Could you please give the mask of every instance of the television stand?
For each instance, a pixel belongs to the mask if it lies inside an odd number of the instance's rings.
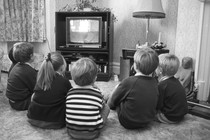
[[[59,51],[64,57],[67,63],[67,70],[66,75],[70,80],[71,78],[70,72],[71,68],[71,65],[80,58],[83,57],[88,57],[92,59],[97,65],[99,70],[99,72],[97,76],[97,81],[109,81],[109,80],[111,76],[111,71],[110,62],[112,57],[113,37],[113,23],[112,14],[110,11],[102,12],[98,12],[92,11],[94,12],[56,12],[55,15],[55,29],[56,33],[55,37],[56,45],[56,51]],[[70,39],[72,31],[71,33],[70,21],[71,19],[76,20],[80,19],[81,20],[85,19],[89,20],[94,19],[94,20],[99,19],[98,22],[99,28],[95,29],[95,28],[90,32],[91,36],[93,34],[95,35],[95,30],[99,29],[99,39],[98,43],[94,44],[95,40],[95,36],[94,36],[93,40],[89,38],[89,42],[87,43],[82,39],[80,38],[82,38],[84,34],[80,34],[80,32],[76,30],[76,34],[73,35],[73,41]],[[77,39],[77,34],[79,34],[78,38]],[[74,27],[77,29],[77,26]],[[84,41],[84,43],[80,42]]]

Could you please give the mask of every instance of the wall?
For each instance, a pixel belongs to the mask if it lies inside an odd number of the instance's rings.
[[[197,50],[199,41],[199,28],[200,20],[199,22],[200,16],[200,2],[197,0],[179,0],[178,7],[179,5],[178,11],[177,26],[176,37],[176,41],[175,54],[181,59],[186,56],[192,57],[194,61],[194,65],[195,65],[196,55]]]
[[[162,31],[162,41],[167,44],[167,47],[170,51],[170,53],[174,53],[179,56],[180,59],[185,56],[191,56],[195,59],[196,54],[199,22],[198,19],[200,6],[199,8],[198,0],[162,0],[163,8],[166,14],[166,18],[162,19],[150,19],[150,25],[149,42],[152,43],[158,39],[158,33]],[[126,48],[135,49],[135,45],[139,40],[141,44],[145,43],[146,23],[146,19],[134,18],[132,17],[132,13],[137,10],[142,0],[132,0],[132,2],[127,0],[108,0],[98,0],[94,5],[101,7],[111,8],[118,21],[114,23],[114,37],[113,54],[115,54],[113,57],[113,62],[112,64],[114,68],[113,72],[119,74],[120,59],[122,48]],[[62,8],[68,4],[74,8],[76,0],[46,0],[47,31],[47,35],[48,41],[41,43],[33,43],[36,45],[35,52],[40,52],[44,53],[49,52],[49,47],[51,50],[55,50],[55,35],[54,31],[55,21],[55,11],[58,11]],[[8,48],[12,46],[13,43],[8,43],[0,42],[0,44],[6,52]]]

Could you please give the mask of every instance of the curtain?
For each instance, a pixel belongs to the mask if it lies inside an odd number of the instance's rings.
[[[42,42],[47,39],[46,38],[45,17],[45,0],[0,0],[0,41],[17,41],[38,42]]]

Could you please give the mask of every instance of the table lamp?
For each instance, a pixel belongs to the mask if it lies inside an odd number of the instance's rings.
[[[136,18],[143,18],[147,19],[146,34],[146,43],[144,44],[148,45],[148,37],[149,29],[150,19],[152,19],[165,18],[165,14],[162,7],[162,3],[161,0],[142,0],[139,10],[138,10],[134,12],[133,13],[133,17]]]

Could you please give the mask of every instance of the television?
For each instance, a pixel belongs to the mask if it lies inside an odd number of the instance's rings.
[[[66,46],[70,47],[89,48],[101,48],[102,44],[102,17],[66,17]]]

